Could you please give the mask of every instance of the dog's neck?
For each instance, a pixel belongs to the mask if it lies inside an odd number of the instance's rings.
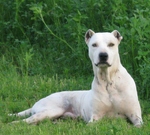
[[[119,70],[119,69],[121,66],[120,59],[117,59],[119,60],[109,67],[98,67],[94,65],[96,64],[93,64],[93,66],[95,81],[96,79],[98,84],[99,83],[102,81],[105,81],[106,83],[111,84],[113,81],[113,76],[116,76],[113,74],[116,74]]]

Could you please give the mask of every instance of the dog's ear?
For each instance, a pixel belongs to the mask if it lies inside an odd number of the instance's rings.
[[[115,29],[112,33],[119,41],[120,42],[123,38],[120,33],[116,30]]]
[[[90,29],[86,32],[85,37],[85,41],[87,45],[90,39],[95,33],[95,32]]]

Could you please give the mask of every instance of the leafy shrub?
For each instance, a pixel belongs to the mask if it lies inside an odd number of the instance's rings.
[[[124,38],[120,46],[121,61],[135,79],[141,97],[148,99],[150,98],[149,90],[150,86],[149,82],[150,78],[150,74],[149,70],[150,64],[150,50],[149,52],[150,41],[149,37],[150,33],[150,24],[149,26],[150,18],[150,2],[146,0],[142,1],[138,0],[136,1],[130,0],[119,1],[121,0],[100,0],[74,1],[68,0],[64,1],[58,0],[52,1],[46,0],[42,2],[33,0],[17,0],[13,1],[9,0],[0,1],[0,10],[1,14],[0,21],[0,55],[15,66],[19,74],[32,76],[41,74],[49,76],[57,74],[69,77],[82,75],[85,76],[93,74],[92,71],[91,63],[88,58],[87,47],[84,42],[84,33],[90,28],[97,32],[100,31],[111,31],[115,29],[119,30]]]

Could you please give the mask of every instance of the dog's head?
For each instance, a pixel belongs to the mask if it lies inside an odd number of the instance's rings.
[[[119,58],[118,50],[118,46],[122,38],[122,37],[118,31],[116,30],[110,33],[109,32],[101,33],[95,33],[94,31],[90,30],[88,30],[85,35],[85,41],[89,48],[89,56],[93,64],[98,67],[109,67],[113,65]]]

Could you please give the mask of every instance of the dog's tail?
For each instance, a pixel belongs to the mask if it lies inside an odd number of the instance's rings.
[[[15,114],[9,114],[9,116],[14,116],[23,117],[31,115],[31,108],[28,109],[23,111]]]
[[[26,116],[32,115],[31,114],[31,108],[28,109],[21,112],[17,113],[17,116],[21,117]]]

